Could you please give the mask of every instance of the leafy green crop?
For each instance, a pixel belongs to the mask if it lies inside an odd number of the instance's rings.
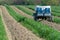
[[[33,12],[31,12],[29,10],[28,11],[25,9],[25,7],[22,6],[17,6],[19,9],[24,10],[24,12],[26,12],[27,14],[32,15]],[[21,9],[21,7],[24,9]],[[24,10],[25,9],[25,10]]]
[[[59,32],[56,30],[47,25],[42,24],[44,23],[38,22],[37,22],[32,19],[27,18],[21,15],[18,14],[20,13],[15,12],[12,8],[7,5],[6,8],[11,16],[19,22],[27,28],[33,31],[33,33],[34,33],[39,36],[45,38],[47,39],[45,40],[59,40],[60,38],[60,32]],[[21,21],[19,21],[19,20],[20,20]]]
[[[2,20],[2,19],[0,15],[0,40],[8,40],[7,37],[4,26]]]
[[[60,6],[53,6],[51,7],[52,11],[53,12],[60,13]]]
[[[30,9],[35,10],[35,6],[33,5],[34,6],[30,5],[29,6],[25,6]]]

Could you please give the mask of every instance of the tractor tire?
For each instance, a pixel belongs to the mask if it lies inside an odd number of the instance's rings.
[[[38,20],[35,16],[34,20],[37,21]]]
[[[34,14],[33,12],[34,20],[37,21],[38,19],[35,12]]]
[[[50,17],[48,17],[48,21],[51,22],[52,22],[52,16]]]

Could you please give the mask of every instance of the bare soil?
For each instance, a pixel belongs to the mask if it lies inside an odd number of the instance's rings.
[[[53,22],[49,22],[45,20],[40,21],[44,24],[48,25],[57,30],[60,31],[60,24],[55,23]],[[33,20],[33,17],[25,13],[14,6],[11,6],[12,8],[13,9],[18,13],[28,18],[32,18]],[[26,8],[29,10],[30,10],[30,9]],[[33,11],[33,12],[34,12],[35,11]],[[32,10],[31,10],[31,11],[32,11]]]
[[[8,12],[4,6],[1,6],[2,11],[3,15],[2,13],[3,19],[4,20],[6,25],[8,29],[11,33],[12,37],[12,40],[42,40],[42,39],[34,35],[31,31],[27,29],[19,23],[12,18],[12,16],[10,16]]]
[[[10,32],[5,24],[4,19],[3,21],[2,11],[0,7],[0,14],[2,18],[3,23],[5,28],[6,34],[8,38],[8,40],[12,40],[12,37],[10,36],[12,36]]]

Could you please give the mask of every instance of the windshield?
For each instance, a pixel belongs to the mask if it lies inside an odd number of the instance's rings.
[[[44,13],[50,13],[50,8],[45,8]]]
[[[36,11],[38,13],[43,13],[43,12],[42,8],[37,8]]]

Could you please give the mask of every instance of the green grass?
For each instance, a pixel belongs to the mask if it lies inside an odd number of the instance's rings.
[[[0,17],[0,40],[8,40],[5,30],[2,20],[1,15]]]
[[[27,7],[21,6],[16,6],[16,7],[29,15],[31,15],[32,17],[33,14],[34,13],[26,8]],[[53,22],[60,24],[60,18],[54,17]]]
[[[5,6],[9,13],[15,20],[19,22],[23,25],[34,33],[38,36],[46,39],[47,40],[60,40],[60,32],[59,32],[56,30],[47,25],[42,24],[44,23],[38,22],[37,22],[32,19],[27,18],[21,15],[20,15],[16,12],[10,7],[6,5],[7,6]]]

